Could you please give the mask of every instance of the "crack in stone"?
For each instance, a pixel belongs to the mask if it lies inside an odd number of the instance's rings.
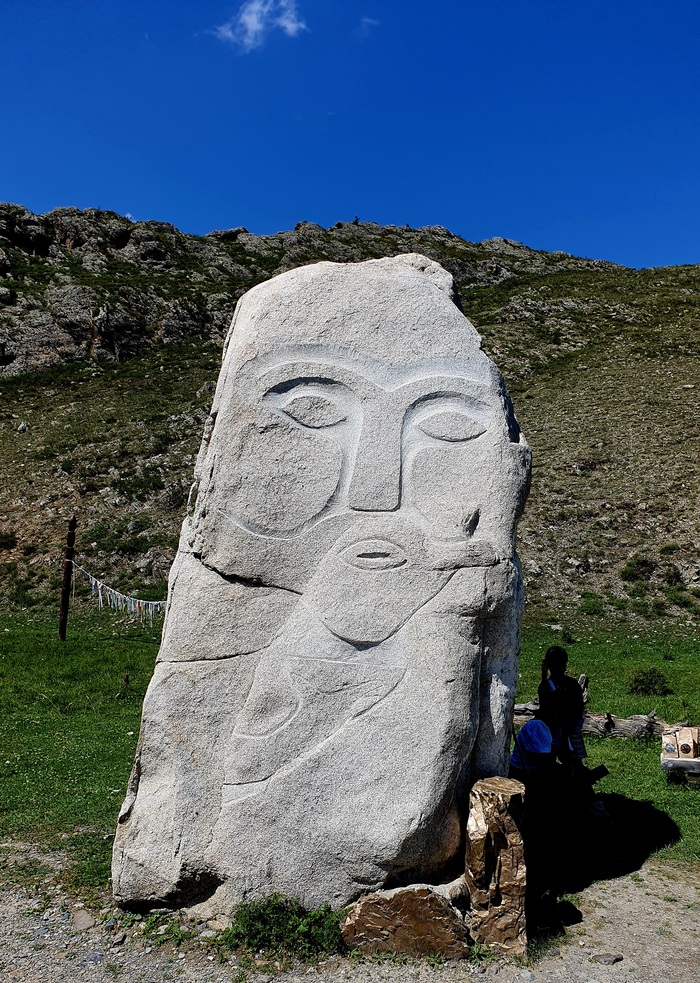
[[[246,577],[234,574],[225,574],[204,562],[200,555],[192,554],[202,565],[207,570],[218,576],[223,580],[233,585],[239,584],[245,586],[259,588],[279,590],[301,597],[303,592],[298,590],[276,584],[266,583],[260,578],[250,577]]]
[[[195,658],[191,659],[179,659],[163,660],[158,664],[167,666],[188,665],[204,665],[210,663],[221,662],[255,654],[259,652],[263,652],[269,648],[272,643],[270,643],[261,647],[225,655]]]

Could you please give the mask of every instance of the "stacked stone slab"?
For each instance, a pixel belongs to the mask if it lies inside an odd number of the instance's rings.
[[[445,958],[458,959],[470,956],[475,943],[506,955],[525,955],[527,948],[525,896],[526,876],[525,853],[522,833],[525,788],[520,782],[498,777],[479,780],[472,788],[466,834],[466,853],[463,874],[450,883],[437,885],[420,884],[367,894],[352,906],[342,926],[342,935],[347,946],[368,954],[398,952],[418,957],[439,953]]]
[[[472,948],[468,925],[460,911],[427,884],[367,894],[353,906],[342,926],[342,937],[347,947],[369,955],[377,953],[403,953],[416,957],[423,957],[438,953],[445,959],[468,958]]]
[[[383,886],[439,879],[462,851],[468,792],[475,779],[505,772],[517,673],[522,586],[513,539],[529,483],[530,456],[499,372],[481,350],[479,335],[454,303],[451,276],[434,262],[414,254],[357,264],[321,263],[283,274],[252,290],[238,303],[198,461],[191,501],[171,575],[163,641],[145,702],[138,752],[115,840],[113,872],[115,897],[125,904],[180,904],[208,897],[224,913],[242,899],[280,892],[313,904],[342,905]]]

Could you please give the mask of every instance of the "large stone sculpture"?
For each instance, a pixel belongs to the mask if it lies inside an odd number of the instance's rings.
[[[197,463],[196,481],[171,578],[165,628],[155,673],[145,701],[139,747],[116,837],[113,868],[115,897],[127,904],[176,904],[210,896],[220,912],[242,899],[279,891],[310,904],[344,904],[367,891],[445,876],[462,848],[468,788],[477,777],[505,772],[517,671],[522,584],[514,551],[515,527],[528,489],[530,457],[499,372],[481,350],[479,336],[452,300],[452,276],[425,257],[411,255],[356,264],[321,263],[285,273],[251,290],[239,302],[226,346],[217,391]]]

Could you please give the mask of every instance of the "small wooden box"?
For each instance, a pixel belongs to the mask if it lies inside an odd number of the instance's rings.
[[[678,743],[677,739],[678,733],[676,730],[665,730],[662,736],[662,756],[669,758],[678,758],[679,754]]]
[[[699,728],[695,727],[685,727],[679,729],[677,733],[678,756],[681,758],[697,758],[699,755],[698,747],[699,741]]]

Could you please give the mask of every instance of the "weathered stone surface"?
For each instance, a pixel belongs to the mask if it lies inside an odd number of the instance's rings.
[[[471,790],[467,834],[465,876],[471,904],[470,932],[474,940],[494,946],[511,953],[524,953],[526,949],[525,904],[526,871],[523,840],[519,830],[524,802],[524,787],[520,782],[498,777],[478,781]]]
[[[145,703],[138,757],[114,846],[115,896],[127,902],[181,902],[209,893],[224,913],[240,898],[278,891],[312,904],[348,902],[398,876],[429,880],[459,853],[466,792],[473,778],[505,771],[517,670],[521,581],[514,546],[515,525],[527,492],[530,458],[498,371],[481,350],[479,336],[451,300],[451,276],[425,257],[410,256],[357,264],[321,263],[281,275],[245,294],[237,308],[196,469],[196,482],[170,581],[168,613],[158,663]]]
[[[457,959],[467,957],[470,949],[468,929],[460,912],[443,897],[425,885],[414,886],[373,893],[364,897],[355,904],[341,927],[342,936],[347,946],[367,954],[382,952],[405,953],[418,958],[439,952],[444,958]]]

